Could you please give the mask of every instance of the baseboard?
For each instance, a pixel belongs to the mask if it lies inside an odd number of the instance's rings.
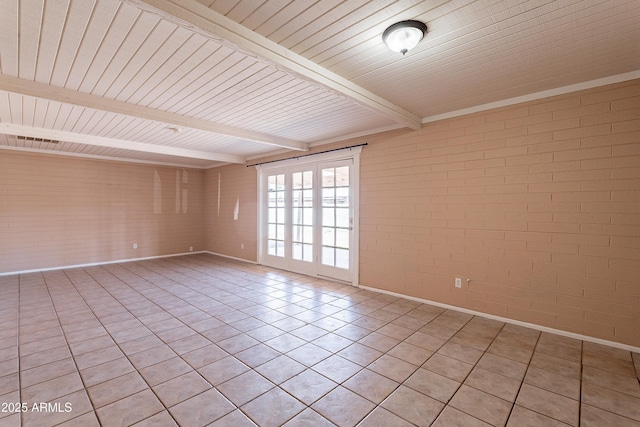
[[[406,295],[386,290],[360,285],[359,288],[410,300],[443,308],[457,311],[473,315],[529,328],[558,335],[626,350],[636,353],[640,353],[640,347],[637,347],[625,344],[561,330],[525,322],[481,312],[476,311],[438,302]],[[67,269],[88,267],[131,262],[206,253],[212,255],[247,263],[257,265],[257,262],[214,252],[208,251],[196,251],[189,252],[129,259],[124,259],[111,261],[91,263],[27,270],[0,273],[0,277],[12,275],[34,273]]]
[[[206,253],[212,255],[221,257],[229,259],[256,265],[259,264],[255,261],[249,260],[241,258],[231,256],[219,253],[208,251],[202,251],[202,253]]]
[[[529,323],[499,316],[467,309],[438,302],[410,296],[386,290],[360,285],[360,288],[389,295],[407,299],[418,302],[465,313],[506,323],[512,324],[567,337],[630,351],[636,353],[640,353],[640,347],[637,347],[625,344],[580,334]]]
[[[59,270],[66,269],[89,267],[96,266],[131,262],[155,259],[166,258],[205,253],[209,253],[206,251],[193,251],[191,252],[179,253],[136,258],[115,260],[111,261],[106,261],[91,263],[80,264],[60,266],[26,270],[7,272],[0,272],[0,277],[5,276],[21,274],[25,274]]]

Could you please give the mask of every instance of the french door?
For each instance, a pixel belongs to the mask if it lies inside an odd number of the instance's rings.
[[[310,275],[323,276],[353,283],[357,283],[357,163],[353,158],[337,159],[288,166],[261,168],[259,175],[260,206],[259,213],[260,220],[259,257],[262,264]]]

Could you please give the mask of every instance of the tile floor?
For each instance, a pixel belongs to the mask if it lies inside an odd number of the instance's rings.
[[[0,277],[0,426],[208,426],[411,426],[640,426],[640,354],[554,335],[360,289],[206,255],[199,255]]]

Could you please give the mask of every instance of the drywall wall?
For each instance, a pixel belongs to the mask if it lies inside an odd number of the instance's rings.
[[[206,250],[218,254],[253,262],[257,262],[257,173],[255,168],[242,165],[229,165],[207,170],[205,177],[205,209],[204,232],[206,239]]]
[[[204,171],[194,170],[21,152],[0,150],[0,273],[138,258],[188,252],[190,247],[195,251],[204,249],[202,230],[204,207]]]

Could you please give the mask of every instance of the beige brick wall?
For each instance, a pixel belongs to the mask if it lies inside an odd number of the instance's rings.
[[[204,206],[203,201],[204,175],[203,171],[115,162],[0,150],[0,273],[65,266],[188,252],[190,245],[195,251],[204,249],[202,230]],[[137,249],[133,249],[133,243],[139,244]]]
[[[640,347],[640,81],[636,80],[429,124],[416,132],[404,130],[332,144],[331,148],[367,141],[361,157],[360,284],[527,322],[632,345]],[[186,252],[189,246],[256,262],[257,210],[256,169],[237,164],[204,171],[189,170],[184,183],[181,169],[51,156],[0,150],[0,272],[15,271]],[[454,289],[454,276],[463,278],[463,289]],[[187,213],[181,210],[186,189]]]
[[[204,233],[206,240],[206,249],[211,252],[254,262],[257,261],[257,173],[255,168],[242,165],[230,165],[206,171],[205,180],[205,210]]]
[[[398,132],[369,139],[361,160],[361,284],[527,322],[632,345],[640,347],[640,81],[636,80],[432,123],[417,132]],[[463,289],[454,288],[454,277],[463,277]]]

